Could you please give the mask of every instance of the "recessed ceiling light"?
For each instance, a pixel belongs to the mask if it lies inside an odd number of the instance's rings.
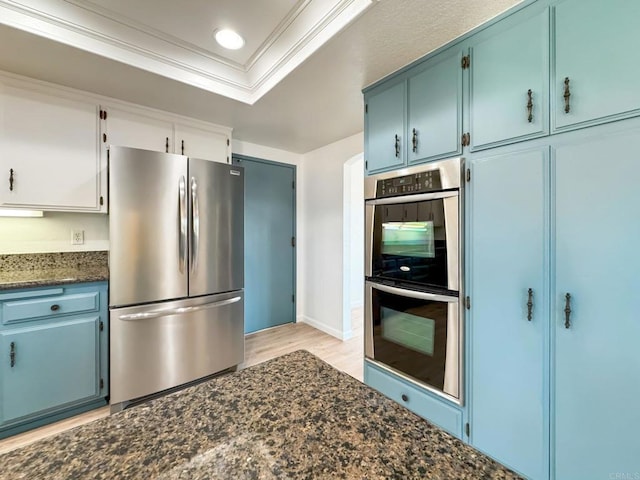
[[[228,29],[222,29],[215,32],[215,38],[218,44],[225,48],[235,50],[239,49],[244,46],[245,42],[242,36],[241,36],[236,32],[232,30]]]

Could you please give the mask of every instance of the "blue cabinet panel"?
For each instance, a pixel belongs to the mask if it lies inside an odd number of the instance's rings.
[[[472,163],[470,246],[471,298],[470,339],[470,398],[471,432],[470,443],[511,468],[532,479],[544,479],[548,470],[548,390],[546,383],[548,363],[546,359],[548,328],[548,283],[546,279],[548,252],[548,147],[474,159]],[[531,289],[531,318],[528,314],[529,289]]]
[[[403,165],[406,160],[406,141],[404,137],[406,109],[406,83],[404,81],[381,91],[368,95],[366,99],[367,109],[365,116],[365,157],[367,164],[367,172],[372,173]]]
[[[640,64],[637,46],[640,41],[640,30],[637,25],[640,14],[640,3],[636,0],[566,0],[557,2],[554,12],[554,74],[552,78],[552,109],[555,130],[613,120],[640,113],[640,90],[637,84]],[[565,111],[565,78],[569,79],[569,112]]]
[[[0,351],[5,352],[13,352],[13,362],[0,362],[0,412],[0,423],[7,423],[25,416],[37,414],[46,410],[95,397],[99,394],[98,376],[99,368],[99,316],[89,317],[26,328],[0,332]]]
[[[416,163],[460,154],[462,150],[460,139],[462,132],[462,70],[461,65],[462,51],[455,48],[453,52],[444,52],[421,66],[422,71],[418,70],[408,78],[408,96],[407,149],[408,163]]]
[[[387,371],[373,365],[365,360],[364,369],[365,383],[400,404],[422,417],[445,430],[458,438],[462,438],[462,410],[443,399],[436,398],[427,392]]]
[[[549,18],[548,9],[541,10],[538,5],[534,5],[490,27],[476,36],[471,45],[470,90],[470,118],[472,151],[514,141],[526,139],[548,134],[549,130],[548,87],[549,63]]]
[[[591,137],[579,143],[560,145],[554,149],[556,254],[555,285],[552,301],[553,332],[555,336],[554,425],[555,479],[610,478],[617,474],[640,475],[640,444],[637,433],[640,429],[640,410],[637,406],[640,395],[640,357],[638,350],[640,323],[637,304],[640,297],[640,256],[638,252],[640,225],[638,210],[640,203],[640,155],[631,146],[640,143],[640,130]],[[569,328],[565,328],[566,293],[571,294]]]
[[[27,320],[66,315],[75,314],[83,312],[94,312],[98,310],[99,306],[99,296],[98,292],[88,292],[86,293],[60,295],[32,298],[20,300],[3,302],[0,315],[3,324],[7,324]]]

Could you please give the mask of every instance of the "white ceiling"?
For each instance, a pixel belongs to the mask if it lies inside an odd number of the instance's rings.
[[[222,95],[140,65],[136,66],[82,50],[19,28],[0,24],[0,69],[232,127],[234,138],[299,153],[304,153],[361,131],[363,127],[362,88],[446,43],[521,1],[512,0],[383,0],[375,3],[347,26],[320,45],[293,69],[288,71],[251,105]],[[163,39],[180,34],[180,42],[188,42],[195,49],[204,49],[211,27],[210,22],[190,19],[169,21],[175,13],[173,4],[241,5],[247,19],[237,29],[241,31],[261,18],[260,8],[273,1],[279,10],[264,23],[280,25],[291,11],[304,2],[266,0],[260,1],[204,1],[174,2],[162,0],[95,0],[91,2],[70,0],[63,3],[95,4],[92,8],[107,9],[120,16],[127,16],[129,23],[144,24],[147,29],[164,30]],[[227,54],[226,62],[247,65],[272,34],[263,30],[248,38],[247,51],[234,58]],[[163,5],[164,13],[144,14],[143,4]],[[214,45],[209,43],[210,58],[222,58]],[[219,13],[219,19],[239,20],[231,13]],[[47,3],[53,0],[29,0],[38,3]],[[8,4],[11,0],[0,0],[0,6]],[[184,31],[206,28],[206,32]],[[0,21],[7,24],[5,16]]]

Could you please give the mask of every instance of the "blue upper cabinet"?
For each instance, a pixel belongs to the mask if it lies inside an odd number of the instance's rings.
[[[366,169],[368,173],[373,173],[386,170],[403,165],[406,161],[406,141],[404,137],[406,129],[406,81],[402,81],[391,87],[374,92],[367,96],[365,114],[365,149]]]
[[[636,0],[566,0],[557,2],[554,8],[554,17],[552,95],[552,119],[554,131],[585,126],[640,114],[640,90],[637,79],[640,69],[640,58],[637,47],[640,42],[640,30],[637,25],[640,14],[640,3]]]
[[[548,388],[546,382],[548,367],[548,300],[546,275],[548,270],[548,146],[473,159],[470,197],[470,295],[471,299],[470,322],[470,442],[475,447],[531,479],[544,479],[548,470]]]
[[[470,131],[472,151],[478,150],[516,141],[547,135],[549,131],[548,92],[549,58],[549,16],[548,9],[535,4],[478,33],[470,41]]]
[[[640,299],[640,256],[637,249],[640,230],[637,208],[640,203],[640,190],[637,185],[640,174],[640,154],[628,147],[640,143],[640,129],[613,134],[592,136],[578,143],[560,145],[553,150],[555,173],[555,278],[552,301],[552,334],[555,340],[555,369],[553,395],[554,423],[555,480],[612,478],[615,474],[627,479],[640,475],[640,410],[637,406],[640,398],[640,356],[638,352],[640,321],[638,306]]]
[[[453,52],[444,52],[416,69],[408,79],[408,90],[407,155],[409,164],[458,155],[462,152],[460,139],[462,132],[462,75],[461,60],[463,55],[461,50],[453,48]]]

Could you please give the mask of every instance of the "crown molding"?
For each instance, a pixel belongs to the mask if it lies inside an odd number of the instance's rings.
[[[256,102],[328,40],[372,5],[373,0],[301,0],[296,3],[289,13],[244,65],[223,58],[187,42],[124,17],[89,1],[69,0],[0,0],[0,23],[99,55],[248,104]]]

